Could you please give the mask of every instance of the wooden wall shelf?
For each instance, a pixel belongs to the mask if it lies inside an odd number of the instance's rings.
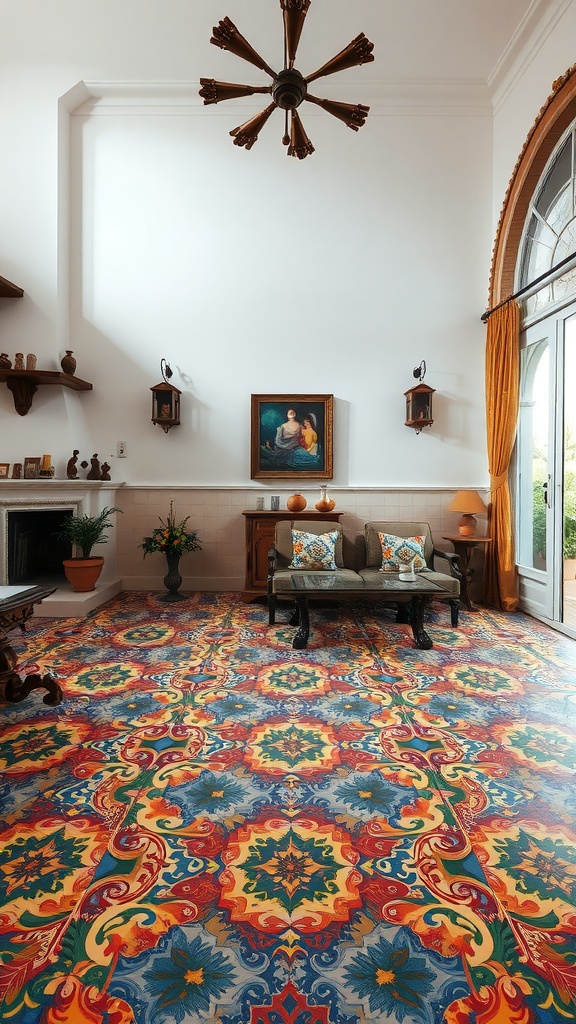
[[[37,390],[39,385],[59,385],[77,391],[85,391],[92,390],[92,384],[72,375],[60,371],[0,369],[0,382],[6,383],[13,395],[15,408],[18,414],[22,416],[26,415],[32,404],[33,397]]]
[[[0,276],[0,298],[18,298],[23,297],[24,292],[23,289]]]

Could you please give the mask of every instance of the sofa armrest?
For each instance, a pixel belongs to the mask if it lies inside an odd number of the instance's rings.
[[[450,569],[450,575],[462,582],[463,576],[463,572],[462,561],[460,555],[456,554],[452,551],[444,551],[433,547],[432,558],[437,557],[444,559],[448,562]]]

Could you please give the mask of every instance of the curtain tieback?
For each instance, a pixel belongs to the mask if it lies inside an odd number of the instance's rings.
[[[508,473],[504,473],[499,475],[490,477],[490,487],[491,493],[501,488],[508,479]]]

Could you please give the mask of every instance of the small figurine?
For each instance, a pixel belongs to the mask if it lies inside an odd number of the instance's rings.
[[[36,369],[37,359],[36,355],[32,353],[29,353],[26,358],[26,370],[32,371]]]
[[[17,352],[15,355],[14,370],[23,370],[25,369],[23,353]]]
[[[67,467],[66,471],[68,479],[76,479],[78,474],[77,465],[79,450],[74,450],[72,457],[68,460]]]
[[[8,357],[7,353],[0,353],[0,369],[12,369],[12,362]]]
[[[110,466],[107,462],[103,462],[101,466],[101,474],[100,479],[103,481],[111,481],[110,472]]]
[[[12,479],[21,479],[22,471],[22,464],[18,463],[13,464]]]
[[[94,453],[90,460],[91,466],[86,478],[89,480],[100,480],[100,465],[97,453]]]

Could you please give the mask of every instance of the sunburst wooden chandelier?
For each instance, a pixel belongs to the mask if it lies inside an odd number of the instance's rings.
[[[276,108],[285,110],[285,131],[282,143],[288,147],[287,154],[302,159],[314,152],[314,147],[307,136],[297,109],[304,100],[318,105],[356,131],[363,126],[370,107],[360,104],[351,104],[314,97],[308,91],[309,84],[322,77],[373,61],[373,45],[363,33],[354,38],[349,45],[311,75],[304,77],[294,66],[301,33],[312,0],[280,0],[284,23],[284,69],[277,74],[252,47],[228,17],[213,28],[211,43],[240,57],[267,73],[272,79],[271,85],[255,86],[227,83],[205,78],[200,79],[200,95],[206,104],[258,94],[272,94],[272,103],[254,117],[230,132],[235,144],[250,150],[258,138],[260,132]]]

